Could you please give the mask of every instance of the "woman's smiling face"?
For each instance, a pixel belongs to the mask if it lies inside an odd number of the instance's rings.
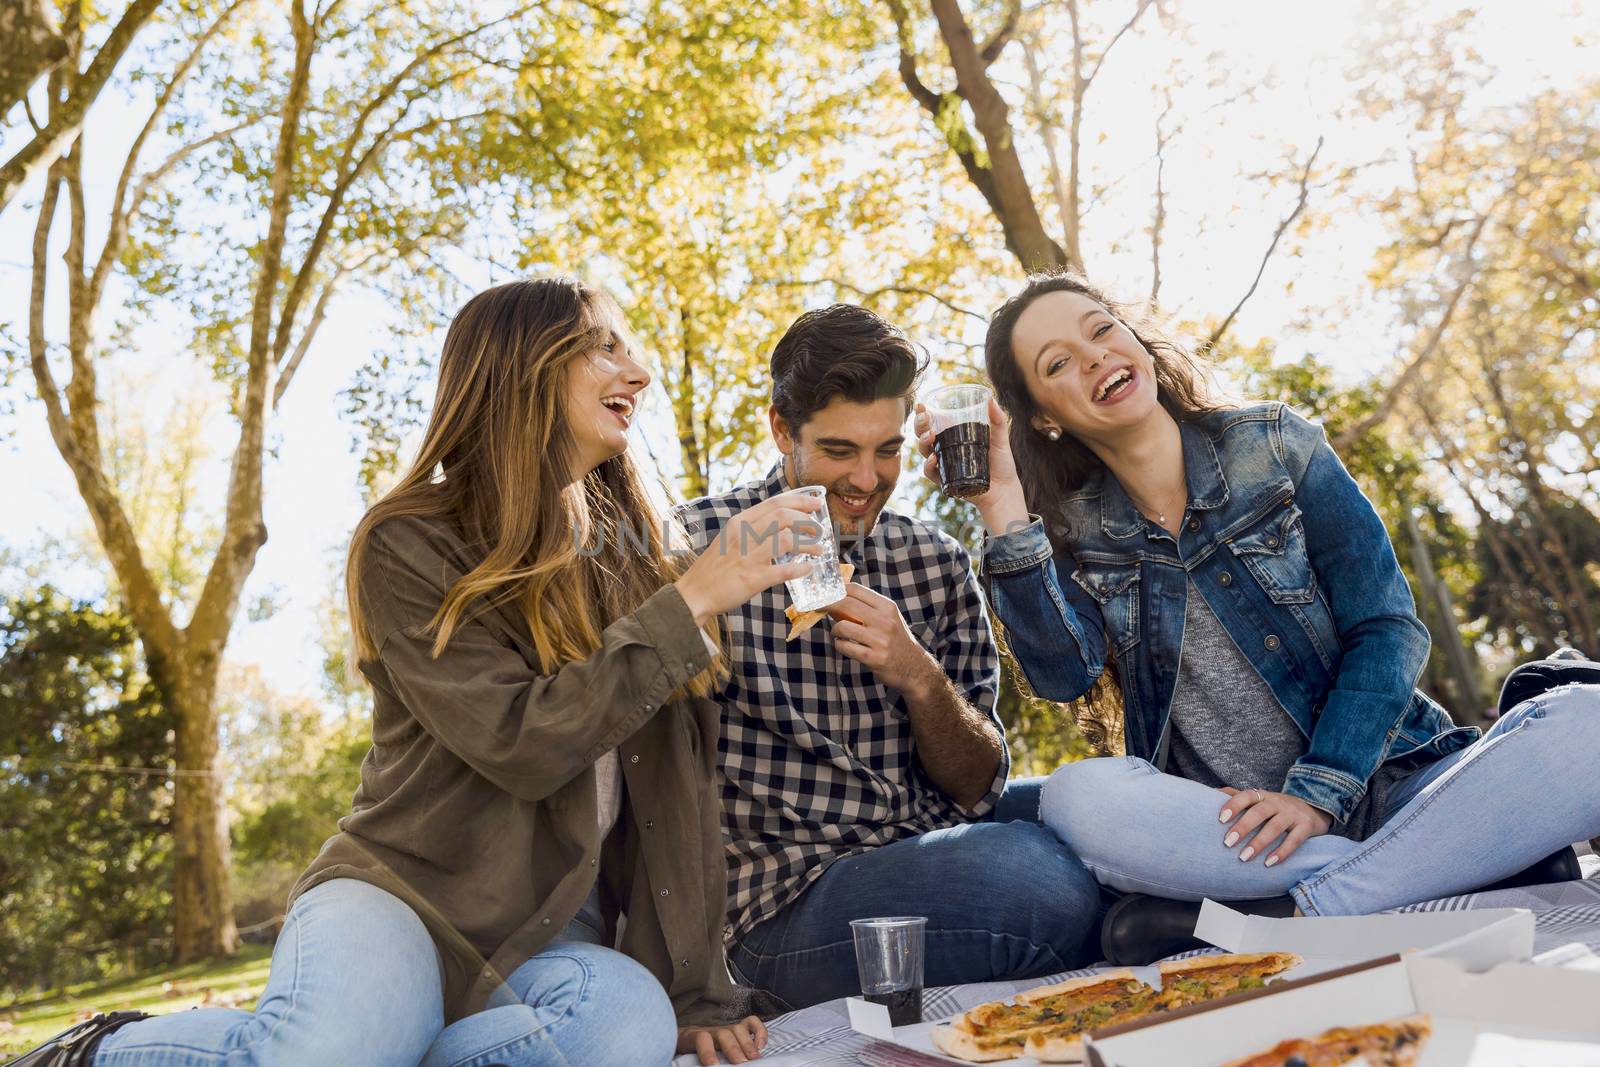
[[[1038,408],[1033,427],[1041,430],[1052,424],[1085,441],[1105,440],[1143,421],[1158,406],[1154,360],[1132,331],[1097,301],[1076,292],[1056,291],[1040,295],[1018,316],[1011,338],[1012,355]]]

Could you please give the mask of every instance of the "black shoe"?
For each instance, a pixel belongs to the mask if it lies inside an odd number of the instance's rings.
[[[127,1024],[149,1018],[149,1014],[138,1011],[121,1011],[108,1014],[99,1014],[67,1030],[19,1058],[6,1063],[2,1067],[90,1067],[96,1050],[104,1037]]]
[[[1583,879],[1583,873],[1575,849],[1566,847],[1523,870],[1492,884],[1480,888],[1477,892],[1482,892]]]
[[[1576,684],[1600,684],[1600,663],[1586,658],[1581,652],[1571,648],[1561,648],[1546,659],[1522,664],[1509,673],[1505,680],[1497,703],[1499,715],[1504,715],[1519,704],[1557,686]]]
[[[1201,902],[1174,900],[1131,893],[1118,899],[1106,913],[1101,932],[1101,954],[1110,963],[1127,966],[1141,966],[1178,953],[1211,946],[1193,936],[1201,907]],[[1275,917],[1291,917],[1296,905],[1289,895],[1265,899],[1225,902],[1230,907],[1243,913]]]

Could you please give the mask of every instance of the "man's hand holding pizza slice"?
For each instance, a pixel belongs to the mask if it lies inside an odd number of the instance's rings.
[[[940,665],[910,631],[898,606],[893,600],[858,583],[847,584],[847,597],[825,609],[835,620],[832,629],[835,647],[844,655],[868,667],[880,682],[897,690],[908,699],[916,700],[948,683]]]

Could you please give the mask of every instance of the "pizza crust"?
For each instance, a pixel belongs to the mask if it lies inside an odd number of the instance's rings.
[[[1105,984],[1136,980],[1133,970],[1128,967],[1116,970],[1090,975],[1024,991],[1014,997],[1014,1004],[1028,1004],[1053,996],[1065,994]]]
[[[1302,963],[1304,959],[1297,954],[1286,952],[1265,952],[1261,953],[1239,953],[1201,956],[1182,960],[1162,962],[1157,968],[1164,982],[1173,977],[1183,977],[1192,971],[1205,971],[1225,967],[1245,965],[1260,967],[1260,974],[1278,974]]]
[[[1042,1058],[1032,1051],[1037,1038],[1027,1038],[1027,1053],[1015,1046],[994,1048],[982,1048],[978,1030],[983,1024],[979,1021],[987,1008],[1004,1010],[1037,1002],[1051,997],[1080,992],[1102,986],[1138,981],[1132,969],[1122,969],[1085,976],[1020,992],[1009,1002],[998,1001],[980,1004],[932,1030],[930,1035],[936,1047],[950,1055],[972,1062],[992,1062],[1011,1059],[1027,1054]],[[1082,1057],[1082,1043],[1080,1037],[1048,1039],[1039,1043],[1046,1054],[1058,1057],[1044,1062],[1079,1062]]]
[[[936,1027],[929,1033],[934,1045],[947,1054],[970,1062],[983,1063],[1017,1058],[1021,1053],[1013,1048],[981,1048],[977,1036],[953,1024]]]

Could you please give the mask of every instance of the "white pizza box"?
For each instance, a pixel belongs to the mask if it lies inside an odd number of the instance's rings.
[[[1529,960],[1534,940],[1534,918],[1527,909],[1512,909],[1328,918],[1266,919],[1242,914],[1212,901],[1204,902],[1201,918],[1211,943],[1231,951],[1295,951],[1305,957],[1306,963],[1285,973],[1298,978],[1404,950],[1417,949],[1478,971],[1506,961]],[[846,1005],[853,1030],[899,1050],[900,1055],[878,1057],[886,1064],[965,1063],[938,1050],[929,1034],[942,1019],[893,1028],[887,1007],[850,997]],[[1160,981],[1156,967],[1132,969],[1140,979],[1159,988]],[[1012,1067],[1029,1067],[1038,1063],[1029,1056],[1003,1061]],[[1260,991],[1236,996],[1233,1000],[1262,995]]]
[[[1270,918],[1243,914],[1212,900],[1205,900],[1196,924],[1195,937],[1228,951],[1247,953],[1281,951],[1298,953],[1306,962],[1288,973],[1297,979],[1357,962],[1417,950],[1446,955],[1474,971],[1508,960],[1530,960],[1534,942],[1534,919],[1530,910],[1513,908],[1339,917]]]
[[[1432,1017],[1432,1031],[1416,1067],[1500,1067],[1507,1064],[1531,1067],[1600,1063],[1600,974],[1511,960],[1477,973],[1453,959],[1422,953],[1362,963],[1241,995],[1221,1003],[1182,1009],[1151,1020],[1092,1032],[1086,1043],[1089,1067],[1213,1067],[1269,1049],[1284,1039],[1314,1036],[1332,1027],[1368,1025],[1424,1011]]]

